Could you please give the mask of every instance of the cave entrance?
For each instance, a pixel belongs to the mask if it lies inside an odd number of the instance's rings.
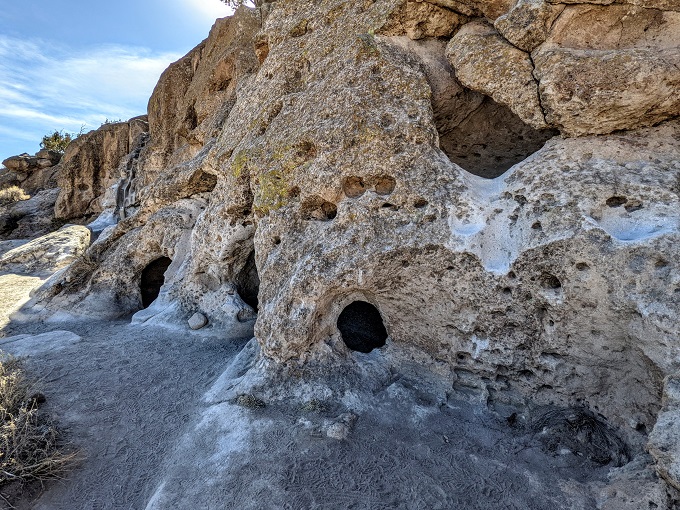
[[[557,135],[558,131],[550,129],[538,130],[525,123],[510,109],[497,103],[488,97],[484,97],[479,106],[458,123],[454,122],[446,115],[435,115],[435,119],[440,136],[440,147],[450,160],[474,175],[490,179],[498,177],[514,165],[524,160],[543,147],[547,140]]]
[[[161,257],[151,262],[143,269],[141,277],[140,286],[143,308],[149,307],[154,300],[158,297],[161,288],[165,280],[165,273],[172,261],[169,257]]]
[[[374,348],[379,348],[385,345],[388,334],[379,311],[376,307],[369,303],[364,301],[355,301],[345,307],[338,317],[337,326],[344,342],[349,349],[364,353],[370,353]]]
[[[255,260],[255,253],[253,249],[249,255],[245,264],[241,270],[236,276],[235,281],[236,288],[239,295],[243,301],[257,311],[259,303],[258,298],[260,282],[259,276]]]

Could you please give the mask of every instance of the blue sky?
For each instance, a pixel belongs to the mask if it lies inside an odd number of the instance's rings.
[[[86,131],[99,127],[105,119],[125,119],[146,113],[147,102],[162,71],[205,38],[216,18],[228,15],[230,11],[218,0],[118,0],[114,2],[96,2],[80,0],[3,0],[0,4],[0,160],[21,152],[35,153],[44,134],[57,130],[77,133],[83,125]]]

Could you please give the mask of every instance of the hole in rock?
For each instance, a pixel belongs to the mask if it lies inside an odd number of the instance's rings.
[[[236,277],[234,283],[235,284],[239,295],[243,301],[257,311],[259,302],[258,299],[260,280],[255,261],[255,253],[253,250],[249,255],[245,264]]]
[[[167,257],[161,257],[151,262],[143,269],[141,277],[140,286],[143,308],[147,308],[158,296],[161,288],[165,280],[165,273],[172,261]]]
[[[606,205],[609,207],[614,208],[619,207],[627,203],[628,201],[626,197],[618,196],[614,196],[609,198],[606,200]]]
[[[525,123],[508,108],[497,103],[488,97],[484,97],[479,106],[461,120],[459,115],[449,111],[443,112],[435,110],[435,119],[440,137],[440,146],[449,159],[474,175],[491,179],[499,176],[514,165],[524,160],[544,146],[546,141],[559,133],[555,130],[537,130]]]
[[[423,198],[417,198],[414,202],[414,207],[417,208],[423,208],[427,206],[428,205],[428,201]]]
[[[366,190],[366,186],[361,177],[355,176],[349,176],[344,179],[342,185],[343,191],[346,196],[350,198],[357,198],[364,194]]]
[[[544,288],[556,290],[562,287],[561,281],[554,275],[547,273],[541,276],[541,282]]]
[[[325,200],[317,196],[304,201],[301,207],[301,213],[304,220],[327,221],[333,220],[337,215],[337,206],[334,204]]]
[[[382,195],[386,195],[391,194],[394,190],[396,186],[396,180],[390,176],[385,175],[377,178],[375,185],[375,190],[377,194]]]
[[[337,320],[337,326],[347,347],[352,350],[364,353],[369,353],[374,349],[384,346],[388,335],[379,311],[376,307],[367,302],[361,301],[355,301],[344,308]]]

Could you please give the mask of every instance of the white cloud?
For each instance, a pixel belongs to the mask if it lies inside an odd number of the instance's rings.
[[[213,20],[217,18],[226,16],[232,13],[234,11],[228,7],[220,0],[185,0],[186,3],[191,10]]]
[[[154,53],[146,49],[111,45],[77,51],[37,40],[23,40],[0,35],[0,143],[0,150],[6,151],[12,131],[17,133],[16,139],[25,140],[27,133],[35,133],[35,140],[40,140],[43,134],[55,129],[78,132],[83,125],[87,129],[97,128],[105,119],[125,119],[145,113],[148,100],[160,75],[167,66],[182,55],[171,53]],[[8,155],[0,153],[0,157]]]

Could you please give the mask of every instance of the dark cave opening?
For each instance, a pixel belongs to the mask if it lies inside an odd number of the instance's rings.
[[[245,264],[236,277],[234,282],[238,293],[242,300],[257,312],[259,303],[258,298],[260,282],[259,276],[255,260],[255,253],[253,249],[249,255]]]
[[[161,257],[151,262],[143,269],[141,277],[140,286],[143,308],[148,308],[158,296],[161,288],[165,280],[165,273],[172,261],[169,257]]]
[[[484,97],[480,105],[459,123],[455,125],[450,125],[450,119],[443,115],[438,116],[435,111],[435,118],[440,136],[440,147],[452,161],[474,175],[490,179],[500,176],[512,166],[524,160],[537,151],[551,138],[560,133],[555,130],[537,130],[525,123],[508,108],[497,103],[488,97]]]
[[[345,307],[338,317],[337,326],[347,347],[352,350],[364,353],[370,353],[374,348],[379,348],[385,345],[388,334],[379,311],[376,307],[369,303],[364,301],[355,301]]]

